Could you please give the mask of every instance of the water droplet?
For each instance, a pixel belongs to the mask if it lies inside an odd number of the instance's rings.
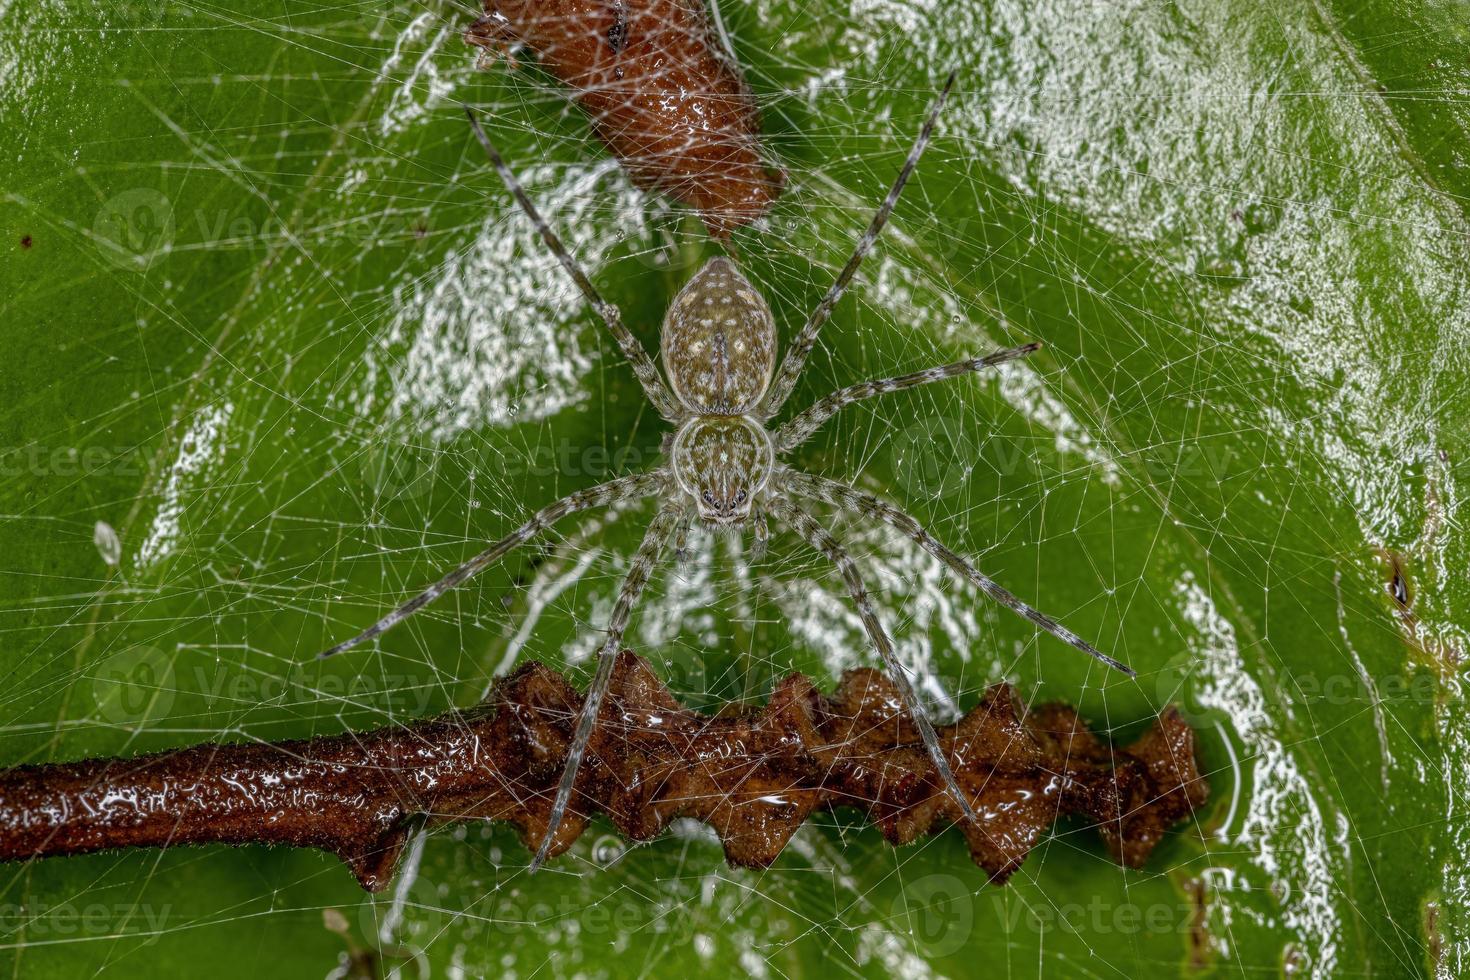
[[[622,857],[628,846],[620,838],[610,835],[604,835],[593,844],[592,853],[592,860],[601,867],[609,867]]]

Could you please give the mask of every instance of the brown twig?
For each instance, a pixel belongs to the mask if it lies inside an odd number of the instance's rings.
[[[206,745],[133,758],[21,767],[0,771],[0,859],[19,860],[120,848],[221,842],[322,848],[343,858],[365,890],[387,885],[413,818],[424,813],[437,822],[476,819],[509,821],[530,842],[539,841],[581,697],[561,675],[534,662],[501,682],[488,702],[470,711],[364,733],[267,744]],[[599,810],[631,839],[651,840],[676,816],[696,817],[714,826],[733,865],[769,866],[801,823],[818,807],[852,806],[864,811],[892,844],[903,844],[955,822],[957,806],[943,793],[890,681],[874,669],[849,671],[833,695],[825,698],[801,674],[786,677],[762,711],[711,717],[680,707],[642,659],[624,650],[553,855],[568,848]],[[1209,790],[1195,763],[1193,732],[1173,708],[1127,749],[1112,750],[1089,732],[1069,706],[1049,705],[1024,715],[1011,687],[997,684],[962,720],[939,731],[953,768],[982,821],[962,827],[974,859],[997,883],[1012,874],[1053,820],[1077,812],[1096,824],[1115,860],[1141,866],[1168,828],[1205,802]]]

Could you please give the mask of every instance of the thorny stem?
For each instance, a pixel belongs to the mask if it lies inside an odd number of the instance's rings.
[[[472,710],[376,731],[269,744],[204,745],[134,758],[17,767],[0,772],[0,860],[24,860],[121,848],[211,843],[276,844],[324,849],[341,857],[367,891],[384,889],[419,814],[437,823],[473,819],[510,821],[530,845],[541,840],[582,698],[562,676],[533,662],[502,682],[488,701]],[[712,824],[732,865],[764,867],[773,862],[801,823],[816,810],[849,805],[865,812],[892,844],[903,844],[956,822],[958,807],[947,797],[890,680],[872,668],[849,671],[831,696],[823,696],[800,674],[786,676],[762,711],[711,717],[680,707],[642,659],[624,650],[617,663],[572,805],[554,837],[552,855],[565,851],[600,810],[630,839],[651,840],[675,817],[691,816]],[[1209,790],[1195,763],[1193,732],[1174,708],[1166,709],[1150,730],[1125,749],[1113,749],[1093,736],[1068,706],[1052,705],[1025,712],[1008,685],[996,685],[963,719],[938,731],[954,772],[982,821],[961,824],[975,862],[999,883],[1010,876],[1053,821],[1075,812],[1096,825],[1115,861],[1139,867],[1168,829],[1205,803]]]

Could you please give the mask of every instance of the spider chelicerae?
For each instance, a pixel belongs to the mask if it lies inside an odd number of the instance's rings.
[[[621,585],[549,815],[547,830],[529,869],[534,871],[545,861],[567,807],[633,608],[672,538],[680,548],[694,518],[711,529],[752,529],[756,559],[765,552],[769,535],[767,515],[782,521],[837,567],[869,637],[899,691],[944,786],[967,820],[979,819],[958,785],[930,720],[895,655],[893,644],[875,610],[857,565],[835,537],[808,509],[809,502],[829,505],[880,521],[905,535],[993,599],[1067,643],[1131,677],[1132,669],[1099,651],[1059,623],[1029,606],[932,536],[918,521],[890,502],[840,482],[794,469],[779,461],[846,405],[871,397],[968,374],[1033,353],[1042,345],[1033,343],[905,375],[853,385],[834,392],[772,430],[767,428],[790,394],[823,326],[884,226],[926,146],[956,76],[949,75],[895,181],[843,269],[777,365],[777,328],[766,301],[728,257],[708,261],[672,301],[661,330],[661,350],[667,385],[644,348],[622,322],[618,309],[604,300],[535,207],[467,106],[470,125],[493,165],[550,250],[610,330],[656,411],[675,427],[663,465],[575,492],[544,507],[523,524],[355,637],[320,654],[329,657],[378,636],[570,514],[639,498],[656,497],[660,503]]]

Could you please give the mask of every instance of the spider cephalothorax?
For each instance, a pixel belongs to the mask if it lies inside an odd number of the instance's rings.
[[[699,519],[709,527],[743,526],[750,518],[759,495],[766,489],[774,467],[774,451],[770,435],[750,416],[698,415],[683,423],[672,444],[669,464],[681,490],[691,497]]]
[[[667,445],[669,461],[651,470],[578,491],[541,509],[521,526],[352,639],[322,654],[328,657],[377,636],[572,512],[639,498],[655,497],[660,503],[620,589],[599,654],[597,671],[581,710],[532,870],[570,842],[558,834],[633,608],[668,543],[695,515],[710,528],[753,528],[757,555],[765,550],[768,512],[837,566],[871,642],[898,689],[938,777],[964,819],[978,821],[870,599],[859,568],[842,545],[810,509],[813,504],[826,505],[880,521],[907,536],[986,595],[1078,649],[1127,674],[1133,672],[1010,593],[940,541],[896,505],[835,480],[804,473],[777,461],[779,455],[797,447],[841,408],[856,401],[975,372],[1035,352],[1041,345],[1033,343],[893,378],[856,384],[832,393],[770,432],[766,427],[790,394],[819,332],[881,230],[924,149],[954,79],[951,75],[894,183],[845,267],[792,342],[777,369],[777,326],[760,292],[725,257],[710,260],[672,301],[664,322],[661,345],[667,384],[641,344],[622,323],[617,308],[605,302],[541,216],[470,112],[470,121],[489,158],[554,255],[609,328],[655,409],[678,429]]]

